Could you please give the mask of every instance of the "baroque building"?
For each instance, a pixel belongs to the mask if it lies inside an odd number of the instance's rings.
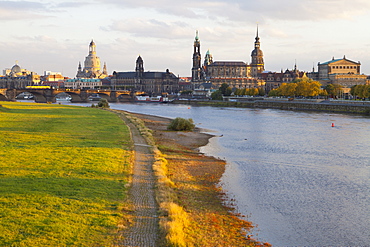
[[[368,84],[367,76],[360,73],[361,62],[355,62],[348,59],[345,56],[341,59],[335,59],[333,56],[332,60],[322,63],[318,62],[318,72],[314,72],[308,73],[309,77],[320,82],[324,86],[331,84],[339,84],[343,86],[348,88],[357,85],[364,84]]]
[[[84,67],[82,70],[81,61],[79,64],[77,73],[76,77],[79,78],[98,78],[102,79],[108,76],[106,64],[104,62],[103,70],[101,70],[101,66],[100,59],[96,54],[96,45],[94,41],[92,40],[89,45],[89,53],[84,62]]]
[[[179,89],[179,78],[167,69],[165,72],[144,72],[144,64],[143,60],[141,56],[139,56],[136,61],[135,71],[129,72],[118,72],[114,71],[111,80],[111,85],[113,89],[118,89],[129,90],[133,92],[144,92],[151,95],[159,95],[163,93],[173,94],[174,93],[178,93]]]
[[[197,31],[194,43],[193,63],[192,74],[192,81],[195,88],[198,88],[204,82],[211,83],[214,88],[219,88],[223,83],[227,83],[231,88],[255,88],[264,86],[264,82],[261,77],[262,73],[264,70],[264,64],[263,53],[260,47],[260,39],[258,33],[258,26],[257,29],[257,34],[255,40],[254,49],[251,54],[251,64],[241,61],[214,61],[212,55],[209,50],[206,53],[203,66],[200,65],[200,40]]]
[[[20,89],[24,88],[28,86],[38,85],[40,82],[40,75],[37,75],[37,73],[29,71],[30,70],[23,69],[19,66],[17,62],[16,63],[11,69],[7,69],[3,70],[4,74],[3,76],[0,76],[0,88],[16,89]]]

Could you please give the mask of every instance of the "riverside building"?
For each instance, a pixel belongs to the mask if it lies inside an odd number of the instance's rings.
[[[141,56],[139,56],[136,61],[135,71],[129,72],[118,72],[114,71],[111,80],[111,87],[114,89],[120,89],[127,90],[135,92],[144,92],[151,95],[161,95],[162,93],[173,94],[179,92],[179,77],[177,76],[168,69],[164,72],[156,72],[144,71],[144,64],[143,60]]]
[[[263,53],[260,47],[260,39],[258,33],[258,26],[254,45],[254,49],[251,54],[251,63],[249,64],[243,61],[213,61],[213,57],[209,50],[206,53],[203,65],[201,65],[200,40],[198,32],[197,30],[194,45],[192,75],[192,81],[194,89],[204,86],[204,83],[211,83],[214,88],[219,88],[224,83],[226,83],[233,88],[255,88],[264,86],[264,82],[262,79],[262,73],[264,70],[264,64]]]
[[[355,85],[369,84],[369,80],[368,80],[366,75],[360,73],[361,62],[356,62],[348,59],[344,56],[343,58],[339,59],[332,58],[332,60],[322,63],[318,62],[318,72],[314,72],[314,68],[311,73],[308,73],[308,77],[318,81],[324,86],[331,84],[339,84],[345,87],[349,88]]]
[[[18,61],[11,69],[7,69],[3,70],[3,76],[0,76],[0,88],[17,89],[21,88],[25,88],[27,86],[38,85],[40,82],[40,75],[37,75],[37,73],[22,68],[18,65]]]

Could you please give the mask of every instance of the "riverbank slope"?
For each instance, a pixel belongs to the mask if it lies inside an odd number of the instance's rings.
[[[148,128],[152,130],[152,134],[159,149],[165,156],[165,158],[168,162],[168,176],[174,183],[176,187],[176,203],[186,210],[190,224],[184,230],[187,246],[269,246],[269,244],[262,244],[246,236],[253,226],[244,216],[233,213],[233,207],[232,202],[226,199],[222,191],[217,185],[225,169],[225,161],[203,155],[199,153],[198,148],[207,144],[209,139],[213,136],[203,133],[198,129],[192,132],[183,132],[167,131],[167,127],[171,119],[147,115],[137,114],[130,113],[143,121]]]

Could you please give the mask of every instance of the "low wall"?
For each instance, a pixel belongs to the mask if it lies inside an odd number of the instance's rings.
[[[197,101],[192,100],[188,101],[175,101],[172,103],[183,104],[187,104],[203,106],[233,107],[258,108],[266,108],[286,110],[312,111],[336,112],[341,113],[350,113],[363,114],[370,115],[370,104],[364,103],[356,103],[358,104],[352,102],[348,103],[336,103],[328,101],[329,102],[324,101],[319,103],[299,102],[291,101],[277,101],[263,100],[244,102],[217,101]]]

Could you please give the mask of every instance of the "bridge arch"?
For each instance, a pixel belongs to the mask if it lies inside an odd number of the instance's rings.
[[[74,102],[82,102],[86,100],[83,100],[80,94],[75,92],[67,91],[62,91],[67,94],[71,97],[71,100],[69,101]],[[61,93],[62,92],[55,94],[57,95]]]
[[[100,97],[105,99],[109,101],[111,100],[110,94],[109,94],[102,92],[96,92],[98,93],[93,93],[95,94],[100,96]]]
[[[45,96],[44,92],[40,92],[36,90],[26,90],[28,89],[21,90],[17,89],[19,90],[16,90],[15,97],[19,96],[21,94],[26,92],[32,94],[34,97],[34,101],[38,103],[55,102],[55,97],[52,99],[45,97]]]
[[[0,101],[8,101],[9,100],[6,93],[8,91],[5,89],[0,89]]]

